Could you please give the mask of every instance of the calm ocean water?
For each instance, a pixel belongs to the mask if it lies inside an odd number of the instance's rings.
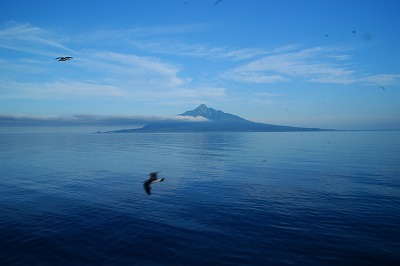
[[[282,133],[114,134],[105,134],[45,132],[11,133],[3,130],[0,135],[0,265],[400,265],[400,132],[328,132]],[[165,182],[154,184],[151,197],[146,195],[142,183],[151,171],[159,171]]]

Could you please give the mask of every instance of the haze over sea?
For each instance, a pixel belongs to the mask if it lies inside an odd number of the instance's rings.
[[[177,133],[93,134],[85,132],[60,132],[26,129],[17,133],[0,127],[0,265],[339,265],[400,265],[400,131],[366,132],[223,133]],[[145,194],[143,182],[151,171],[159,171],[165,182],[154,184],[151,197]]]

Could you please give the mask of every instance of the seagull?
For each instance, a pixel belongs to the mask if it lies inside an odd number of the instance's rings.
[[[59,57],[55,58],[55,60],[62,61],[67,61],[73,58],[73,57],[68,56],[66,57]]]
[[[214,5],[216,6],[221,2],[224,0],[217,0]]]
[[[152,172],[154,173],[150,173],[150,178],[146,181],[144,183],[144,188],[147,194],[150,195],[151,195],[151,189],[150,185],[154,183],[160,182],[164,181],[164,178],[160,178],[160,180],[157,176],[158,172]]]

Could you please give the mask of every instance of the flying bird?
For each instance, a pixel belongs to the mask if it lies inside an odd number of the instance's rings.
[[[150,195],[151,195],[151,189],[150,185],[154,183],[160,182],[164,181],[164,178],[158,178],[157,176],[158,172],[152,172],[154,173],[150,173],[150,178],[146,181],[144,183],[144,188],[147,194]]]
[[[71,59],[73,59],[73,57],[68,56],[66,57],[59,57],[55,58],[55,60],[62,61],[67,61]]]
[[[224,0],[217,0],[214,5],[216,6],[221,2]]]

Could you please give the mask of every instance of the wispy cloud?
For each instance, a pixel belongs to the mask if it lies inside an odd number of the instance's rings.
[[[55,34],[29,24],[20,24],[13,22],[5,25],[0,29],[0,49],[11,49],[22,53],[20,58],[8,59],[0,57],[1,67],[0,98],[25,98],[29,99],[100,97],[121,97],[139,100],[152,92],[167,92],[186,85],[190,82],[190,78],[180,77],[181,66],[155,57],[139,55],[132,53],[110,52],[104,47],[100,50],[87,49],[76,52],[55,40]],[[55,69],[56,61],[47,59],[41,61],[30,55],[38,55],[53,56],[67,51],[78,55],[71,62],[59,63]],[[173,27],[166,30],[171,32],[188,31],[201,26],[191,27]],[[38,76],[30,75],[36,73],[46,73],[46,78],[42,75]],[[18,81],[11,79],[19,75]]]
[[[236,61],[246,60],[257,56],[264,55],[268,53],[266,50],[259,48],[243,48],[237,49],[226,46],[212,46],[208,44],[194,44],[186,43],[182,41],[179,42],[175,40],[167,40],[131,40],[130,43],[139,49],[155,53],[182,56],[213,59],[226,59]]]
[[[67,47],[52,37],[51,34],[42,29],[38,27],[33,26],[27,23],[25,24],[21,24],[13,22],[10,22],[4,25],[0,30],[0,48],[7,49],[36,54],[49,55],[54,55],[58,51],[62,51],[71,53],[76,54],[77,52]]]
[[[210,98],[222,98],[226,96],[226,88],[217,86],[201,86],[190,84],[190,80],[178,77],[179,68],[173,65],[163,63],[153,58],[140,57],[129,55],[110,53],[98,53],[85,58],[79,59],[75,63],[83,72],[87,72],[85,80],[77,80],[59,79],[54,81],[42,82],[35,81],[29,82],[19,82],[8,79],[0,80],[0,99],[76,99],[85,98],[116,99],[120,98],[129,101],[136,101],[161,100],[165,101],[181,99],[196,99],[200,100]],[[103,78],[90,80],[90,72],[94,71]],[[106,57],[106,59],[96,59]]]
[[[250,89],[252,84],[269,84],[299,82],[341,84],[345,85],[352,84],[375,85],[382,86],[400,84],[400,74],[395,73],[389,74],[363,73],[360,66],[355,67],[351,62],[352,57],[348,50],[329,47],[314,47],[308,48],[298,45],[287,45],[268,50],[255,47],[232,47],[228,46],[188,42],[179,35],[209,30],[210,25],[203,24],[178,25],[154,27],[141,27],[126,29],[108,30],[68,37],[68,42],[82,48],[79,52],[70,48],[53,33],[30,24],[20,24],[11,21],[0,28],[0,48],[23,52],[19,59],[0,58],[0,99],[13,98],[38,99],[78,99],[91,97],[104,98],[116,98],[133,101],[149,100],[154,101],[162,100],[166,102],[175,101],[208,101],[225,99],[232,96],[229,86],[235,83],[248,83]],[[73,61],[57,64],[64,68],[54,69],[55,60],[41,61],[36,57],[30,57],[24,53],[51,56],[62,53],[70,53],[74,55]],[[222,68],[221,73],[215,73],[215,68],[210,68],[210,72],[205,71],[204,78],[197,74],[191,58],[204,59],[205,64],[219,62],[218,67]],[[9,77],[8,73],[12,73],[18,78]],[[258,96],[268,99],[271,95]],[[46,73],[46,75],[32,75],[37,73]]]
[[[326,82],[342,84],[354,83],[354,71],[345,67],[328,60],[326,54],[332,51],[322,47],[309,48],[311,49],[294,50],[268,55],[260,59],[239,66],[222,74],[223,77],[237,81],[255,83],[273,83],[287,81],[291,81],[295,79],[311,82]]]
[[[367,85],[378,86],[395,85],[399,85],[400,83],[400,74],[369,74],[371,75],[367,75],[360,77],[359,78],[359,82]]]
[[[345,54],[341,49],[335,49],[327,47],[318,47],[302,49],[297,46],[287,46],[282,49],[277,49],[269,54],[259,59],[254,60],[248,63],[240,65],[230,70],[221,73],[221,77],[230,80],[246,83],[273,83],[299,81],[302,82],[339,84],[345,85],[352,84],[375,85],[389,85],[400,84],[399,74],[366,74],[348,62],[351,57],[349,54]]]
[[[242,48],[236,48],[225,45],[213,45],[209,43],[193,43],[184,38],[176,37],[208,30],[212,26],[208,24],[189,24],[187,25],[169,25],[154,27],[139,27],[122,29],[104,30],[88,33],[76,37],[80,42],[84,42],[94,46],[100,42],[112,46],[124,46],[125,48],[135,48],[147,53],[156,54],[176,55],[177,56],[213,59],[227,59],[236,61],[249,59],[258,56],[270,53],[262,48],[254,48],[250,47]],[[118,42],[113,41],[118,39]]]
[[[80,59],[79,66],[89,72],[102,73],[102,76],[116,81],[121,80],[126,84],[132,86],[133,89],[135,86],[143,86],[139,89],[150,88],[163,88],[181,86],[190,80],[178,76],[181,69],[179,65],[166,62],[154,57],[140,56],[132,54],[127,54],[104,51],[95,51],[87,54],[86,57]]]
[[[135,75],[129,76],[129,72],[122,74],[115,70],[118,74],[112,75],[107,71],[108,76],[100,80],[69,80],[63,79],[50,82],[18,82],[6,79],[0,81],[0,99],[62,99],[66,100],[81,99],[100,99],[113,100],[122,99],[125,101],[152,101],[157,100],[162,101],[191,100],[196,99],[200,101],[205,101],[210,98],[219,99],[226,97],[226,88],[214,86],[198,86],[187,84],[190,86],[179,86],[184,82],[172,74],[164,76],[154,74],[141,76],[139,77]],[[124,75],[121,82],[117,75]],[[103,65],[96,69],[107,67]]]

